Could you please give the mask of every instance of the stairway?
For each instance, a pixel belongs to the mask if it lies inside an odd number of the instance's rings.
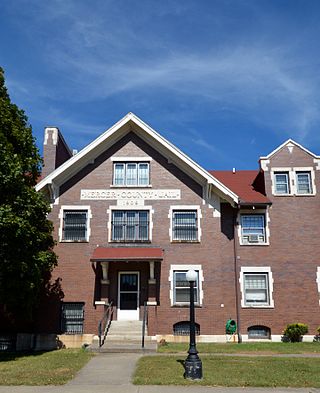
[[[155,352],[157,347],[156,341],[152,341],[150,336],[145,336],[145,345],[142,349],[142,321],[112,321],[110,327],[109,331],[103,346],[100,349],[97,342],[95,342],[88,348],[92,351],[102,352],[123,353]]]

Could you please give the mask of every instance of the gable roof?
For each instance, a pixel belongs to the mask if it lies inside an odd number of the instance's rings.
[[[248,204],[271,204],[271,201],[266,197],[264,187],[263,172],[255,170],[243,170],[232,172],[234,171],[222,171],[210,170],[209,172],[239,196],[239,203],[243,205]]]
[[[306,152],[308,154],[317,159],[320,159],[320,156],[318,156],[313,153],[307,149],[303,146],[292,139],[289,139],[283,143],[270,153],[266,156],[261,156],[259,160],[259,161],[263,160],[267,160],[269,159],[278,152],[284,147],[291,144],[292,145],[294,145],[298,147],[302,150]]]
[[[161,153],[193,178],[197,178],[203,184],[208,184],[213,186],[217,192],[232,203],[238,203],[238,195],[231,190],[224,184],[207,171],[153,129],[134,114],[130,112],[120,120],[74,156],[68,160],[39,182],[36,187],[37,192],[46,186],[54,184],[60,186],[97,157],[104,151],[118,141],[129,132],[132,131],[148,143],[156,147]]]

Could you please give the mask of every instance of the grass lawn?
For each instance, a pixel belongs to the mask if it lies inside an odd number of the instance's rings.
[[[239,344],[235,343],[201,343],[197,344],[198,353],[246,353],[269,354],[295,354],[320,353],[320,343],[316,342],[283,343],[267,342],[259,342],[255,343],[243,343]],[[158,347],[158,352],[163,353],[176,353],[187,352],[189,344],[187,343],[169,343]]]
[[[55,351],[23,354],[15,353],[0,353],[0,385],[61,385],[73,378],[77,371],[81,369],[88,361],[92,356],[92,354],[83,350],[64,349]]]
[[[230,356],[226,357],[210,355],[202,356],[201,358],[203,365],[203,380],[199,381],[193,381],[185,380],[183,376],[184,371],[183,362],[186,356],[177,356],[173,355],[163,356],[160,355],[156,356],[147,356],[140,359],[134,376],[133,383],[139,385],[192,385],[197,384],[209,386],[236,386],[243,387],[247,386],[264,387],[320,387],[320,358],[246,357],[234,357]]]

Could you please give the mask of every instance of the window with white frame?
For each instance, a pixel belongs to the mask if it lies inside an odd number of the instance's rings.
[[[289,177],[289,173],[287,172],[275,172],[274,175],[274,180],[275,188],[274,186],[275,194],[283,195],[290,194],[290,188]]]
[[[124,242],[149,241],[149,210],[112,210],[111,233],[111,240],[113,241]]]
[[[87,241],[87,236],[88,214],[88,210],[64,210],[63,213],[62,241]]]
[[[272,273],[270,267],[241,267],[240,280],[242,296],[242,307],[274,307],[274,302],[272,297],[273,289],[273,284]]]
[[[201,265],[171,265],[169,280],[170,282],[170,293],[171,305],[189,305],[190,299],[190,283],[187,281],[186,276],[187,271],[192,269],[197,272],[197,277],[196,281],[194,285],[194,300],[196,305],[201,305],[203,297],[202,285],[203,279],[203,273]]]
[[[113,185],[118,186],[148,186],[150,181],[150,167],[149,162],[114,162],[114,170]]]
[[[296,186],[297,194],[310,194],[312,193],[312,189],[311,174],[309,171],[304,172],[302,171],[297,171],[296,174]]]
[[[241,236],[242,244],[248,244],[265,243],[266,241],[265,218],[265,214],[241,214],[240,218],[241,222]]]
[[[170,219],[170,225],[169,230],[170,240],[174,242],[200,242],[201,236],[200,220],[202,217],[200,206],[192,205],[178,205],[174,206],[170,206],[168,218]]]

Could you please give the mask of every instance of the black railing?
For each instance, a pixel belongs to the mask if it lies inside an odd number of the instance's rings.
[[[147,302],[144,302],[143,320],[142,327],[142,348],[144,348],[145,344],[145,332],[148,322],[148,307]]]
[[[101,347],[104,343],[109,330],[113,315],[113,305],[111,301],[106,307],[103,317],[99,323],[98,327],[99,343],[99,347]]]

